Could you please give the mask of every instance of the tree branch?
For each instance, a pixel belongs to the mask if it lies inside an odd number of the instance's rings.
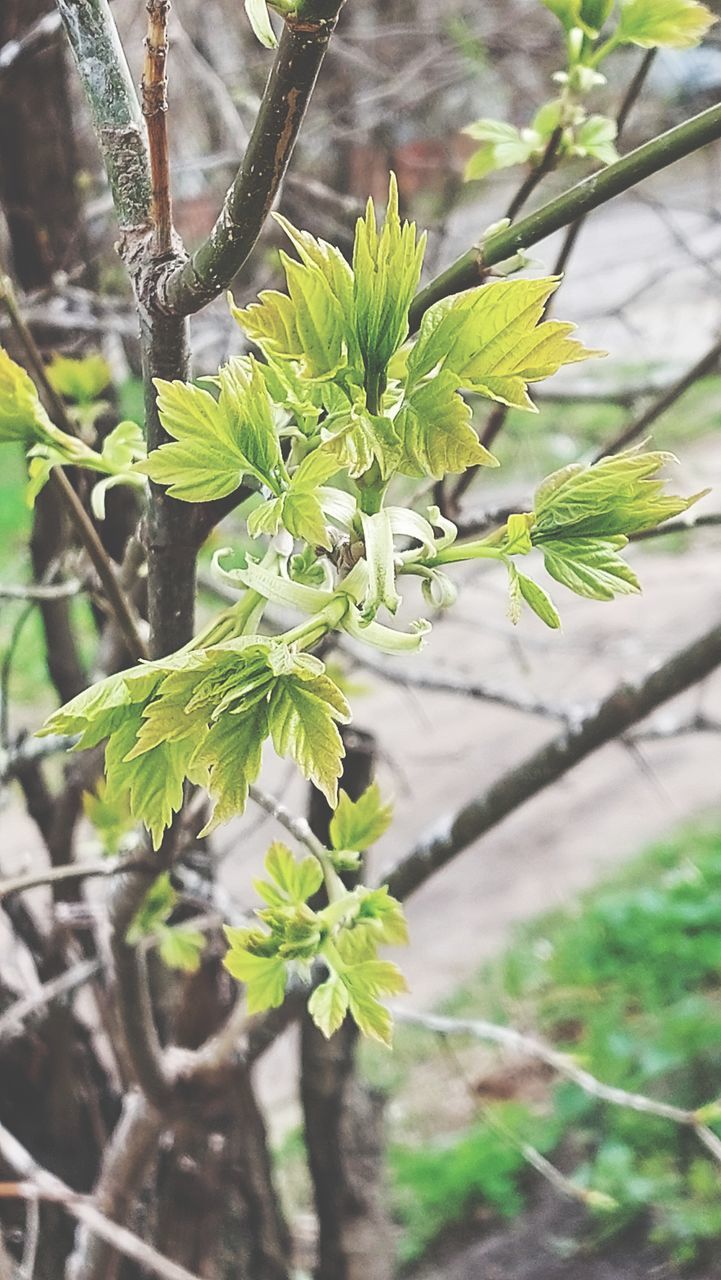
[[[689,1110],[659,1101],[644,1095],[606,1084],[578,1065],[570,1055],[563,1053],[535,1037],[512,1028],[477,1019],[452,1018],[410,1011],[402,1006],[393,1006],[393,1014],[397,1021],[421,1027],[440,1036],[465,1035],[512,1050],[542,1062],[564,1078],[575,1084],[587,1095],[607,1103],[689,1127],[693,1130],[717,1161],[721,1162],[721,1143],[717,1138],[715,1144],[708,1141],[709,1130],[700,1118],[705,1108]]]
[[[142,110],[147,127],[151,176],[151,220],[153,227],[153,255],[160,258],[172,253],[172,215],[167,117],[168,110],[166,65],[168,52],[168,17],[171,0],[147,0],[146,7],[148,16],[142,84]]]
[[[14,1194],[24,1199],[43,1200],[58,1204],[80,1223],[126,1257],[136,1262],[153,1275],[165,1280],[199,1280],[198,1276],[160,1253],[125,1227],[112,1221],[101,1212],[90,1199],[75,1192],[60,1179],[36,1162],[31,1155],[4,1126],[0,1125],[0,1155],[24,1181],[14,1184]]]
[[[107,0],[56,0],[73,53],[91,113],[95,133],[102,152],[125,249],[133,249],[132,240],[147,233],[151,198],[151,181],[141,111],[130,73]]]
[[[411,308],[409,319],[412,331],[417,328],[425,311],[438,300],[481,283],[490,268],[522,249],[527,249],[654,174],[721,137],[721,105],[716,105],[644,144],[599,172],[592,175],[509,227],[494,234],[481,244],[466,252],[418,293]]]
[[[158,282],[157,303],[161,310],[178,316],[194,313],[218,296],[231,282],[252,250],[269,212],[291,156],[322,62],[344,0],[306,0],[298,16],[287,19],[246,152],[235,180],[226,195],[222,209],[209,236],[183,265],[172,269]]]
[[[458,854],[531,798],[602,746],[623,734],[661,705],[711,673],[721,662],[721,628],[719,624],[675,654],[636,685],[623,684],[601,702],[594,712],[566,730],[494,782],[484,794],[472,800],[446,819],[438,830],[420,841],[412,851],[395,864],[384,878],[395,897],[406,898]]]
[[[721,359],[721,338],[719,338],[694,365],[655,400],[652,404],[598,451],[593,460],[595,462],[606,456],[616,453],[643,436],[658,418],[663,414],[699,379],[712,371]]]

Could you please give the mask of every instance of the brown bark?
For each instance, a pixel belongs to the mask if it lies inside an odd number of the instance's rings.
[[[80,206],[76,184],[78,161],[71,122],[72,110],[66,82],[65,49],[61,31],[25,52],[0,76],[0,193],[10,231],[15,275],[25,290],[45,286],[56,271],[71,270],[87,260]],[[0,46],[25,34],[36,21],[55,9],[53,0],[4,0],[0,8]]]

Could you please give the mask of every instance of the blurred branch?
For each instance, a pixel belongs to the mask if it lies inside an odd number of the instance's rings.
[[[196,312],[226,289],[250,254],[268,214],[288,164],[343,0],[305,0],[297,16],[286,18],[283,33],[246,152],[236,178],[226,194],[223,207],[210,234],[186,263],[175,267],[157,284],[157,302],[162,310],[175,315],[187,315]]]
[[[120,587],[111,561],[88,514],[62,468],[54,467],[51,473],[51,482],[59,492],[81,541],[97,573],[105,592],[109,606],[122,633],[132,659],[147,657],[145,645],[141,638],[129,603]],[[6,312],[18,341],[22,347],[34,379],[49,404],[57,425],[69,435],[77,434],[63,401],[51,382],[35,340],[20,311],[10,279],[0,270],[0,301]]]
[[[424,313],[433,303],[454,293],[476,286],[484,280],[489,269],[522,249],[527,249],[649,177],[721,137],[721,105],[715,105],[637,148],[599,172],[591,175],[534,212],[503,230],[496,232],[485,241],[465,253],[417,294],[410,312],[411,331],[417,328]]]
[[[559,1075],[575,1084],[587,1095],[607,1103],[689,1127],[694,1131],[717,1161],[721,1161],[721,1142],[700,1119],[705,1109],[689,1110],[653,1099],[643,1094],[632,1092],[606,1084],[578,1065],[572,1057],[544,1043],[535,1037],[508,1027],[477,1019],[451,1018],[411,1011],[401,1006],[393,1006],[394,1017],[400,1022],[421,1027],[440,1036],[465,1035],[515,1051],[543,1063]],[[716,1139],[709,1143],[709,1135]]]
[[[657,419],[661,416],[698,380],[713,370],[721,359],[721,338],[719,338],[693,366],[654,401],[651,405],[599,450],[592,460],[595,462],[608,455],[617,453],[644,435]]]
[[[80,962],[50,981],[46,982],[33,994],[19,999],[0,1015],[0,1042],[15,1033],[16,1029],[53,1001],[74,991],[96,976],[102,968],[100,961],[90,960]]]
[[[59,1205],[78,1221],[126,1257],[136,1262],[151,1274],[165,1280],[199,1280],[198,1276],[160,1253],[125,1227],[112,1221],[101,1213],[90,1198],[76,1193],[60,1179],[38,1163],[4,1126],[0,1124],[0,1155],[23,1181],[2,1184],[2,1195],[36,1201],[48,1201]]]
[[[406,898],[458,854],[530,799],[601,747],[625,733],[659,706],[707,676],[721,663],[721,628],[719,624],[669,658],[637,684],[622,684],[577,724],[571,726],[498,779],[485,792],[450,815],[392,868],[385,878],[393,895]]]
[[[162,1118],[140,1093],[133,1092],[125,1095],[121,1115],[103,1155],[101,1170],[94,1192],[94,1199],[99,1211],[112,1220],[127,1220],[134,1199],[138,1192],[157,1147],[163,1128]],[[66,1265],[67,1280],[109,1280],[117,1246],[113,1240],[92,1230],[91,1224],[82,1222],[76,1234],[74,1250]]]
[[[105,857],[100,860],[47,868],[21,875],[5,880],[0,880],[0,901],[12,894],[18,893],[44,885],[54,884],[65,881],[114,875],[138,866],[137,859],[122,859]]]
[[[69,579],[61,583],[45,585],[41,584],[15,585],[0,585],[0,599],[30,601],[30,602],[62,599],[77,595],[84,589],[82,585],[77,579]]]
[[[33,764],[52,755],[66,752],[76,744],[77,738],[67,735],[54,735],[43,739],[27,737],[0,752],[0,784],[7,782],[25,765]]]
[[[52,11],[40,17],[19,39],[10,40],[0,48],[0,72],[7,70],[26,54],[51,41],[60,28],[61,22],[59,13]]]
[[[505,216],[512,221],[516,218],[537,186],[542,182],[543,178],[555,168],[560,144],[563,137],[563,130],[559,125],[552,133],[540,160],[531,170],[519,187],[508,207]]]

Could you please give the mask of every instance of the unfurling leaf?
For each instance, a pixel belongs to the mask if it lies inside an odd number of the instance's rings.
[[[362,852],[368,849],[388,829],[392,816],[392,806],[382,800],[378,784],[373,782],[356,801],[352,801],[344,791],[340,792],[338,805],[331,820],[329,833],[332,845],[335,850],[354,850]]]
[[[36,440],[45,441],[53,429],[32,381],[24,369],[13,361],[4,349],[0,346],[0,443],[15,440],[29,444]]]
[[[316,988],[312,994],[308,1003],[308,1011],[316,1025],[328,1039],[342,1026],[349,1004],[348,989],[338,976],[334,975]]]
[[[256,37],[265,48],[274,49],[277,45],[277,40],[271,24],[266,0],[244,0],[244,6],[252,29]]]
[[[408,329],[408,312],[419,281],[426,240],[425,234],[417,238],[415,223],[401,222],[398,209],[398,190],[395,175],[391,174],[387,209],[383,226],[378,230],[373,200],[369,199],[364,218],[357,220],[353,256],[353,292],[356,335],[366,374],[366,387],[379,378],[384,381],[389,360],[407,337]],[[379,412],[380,404],[373,405],[369,399],[368,408],[374,413]]]

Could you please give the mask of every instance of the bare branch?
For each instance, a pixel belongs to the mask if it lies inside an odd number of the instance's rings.
[[[78,595],[83,589],[83,585],[76,579],[70,579],[54,584],[0,585],[0,599],[31,601],[41,601],[63,599]]]
[[[694,365],[655,400],[652,404],[598,451],[593,460],[598,461],[604,457],[618,452],[642,437],[658,418],[674,405],[694,383],[714,369],[721,359],[721,338],[719,338]]]
[[[312,855],[323,861],[327,855],[327,850],[320,840],[316,837],[305,817],[292,814],[276,797],[266,792],[255,784],[250,784],[249,793],[252,800],[290,833],[297,841],[305,846]]]
[[[22,875],[0,882],[0,901],[11,895],[41,886],[73,880],[114,875],[127,870],[138,865],[137,860],[106,858],[101,860],[50,867]]]
[[[197,312],[229,285],[249,255],[269,213],[288,164],[340,10],[343,0],[305,0],[296,16],[286,18],[284,30],[246,152],[236,178],[227,193],[222,210],[208,238],[183,265],[174,268],[158,283],[157,302],[161,309],[176,316]]]
[[[546,1044],[535,1037],[512,1028],[482,1020],[445,1017],[408,1010],[402,1005],[393,1006],[394,1017],[400,1022],[420,1026],[439,1035],[467,1035],[531,1057],[549,1066],[558,1074],[578,1085],[584,1092],[602,1101],[686,1125],[693,1125],[697,1122],[695,1112],[651,1099],[641,1094],[632,1093],[614,1086],[606,1085],[576,1063],[572,1057]]]
[[[125,1097],[121,1115],[103,1155],[101,1170],[94,1192],[94,1199],[99,1211],[114,1222],[126,1220],[155,1152],[163,1129],[162,1118],[139,1092],[132,1092]],[[81,1223],[76,1235],[74,1251],[68,1261],[66,1269],[67,1280],[110,1280],[112,1264],[117,1248],[113,1240],[93,1231],[90,1223]]]
[[[141,111],[130,73],[107,0],[57,0],[57,5],[70,43],[92,116],[94,128],[104,159],[125,249],[132,253],[137,239],[147,233],[151,195],[151,184]]]
[[[160,1253],[125,1227],[112,1221],[97,1209],[92,1200],[75,1192],[60,1179],[36,1162],[31,1155],[4,1126],[0,1125],[0,1154],[24,1181],[14,1184],[14,1194],[24,1199],[43,1200],[58,1204],[80,1223],[126,1257],[138,1263],[153,1275],[165,1280],[199,1280],[198,1276]]]
[[[396,864],[385,878],[394,896],[405,898],[463,850],[527,801],[602,746],[625,733],[659,706],[710,674],[721,662],[721,627],[721,623],[668,659],[635,685],[623,684],[600,703],[596,709],[517,765],[490,786],[486,792],[443,820],[442,824]]]
[[[99,961],[90,960],[78,963],[57,977],[43,984],[38,991],[26,997],[19,999],[0,1015],[0,1042],[6,1038],[10,1038],[23,1023],[45,1008],[54,1000],[75,990],[97,975],[103,967]]]
[[[167,97],[168,16],[170,8],[170,0],[147,0],[146,7],[148,16],[142,84],[142,110],[147,127],[151,176],[151,220],[153,227],[153,255],[162,258],[172,252],[172,212],[170,188],[170,172],[167,121],[168,102]]]

